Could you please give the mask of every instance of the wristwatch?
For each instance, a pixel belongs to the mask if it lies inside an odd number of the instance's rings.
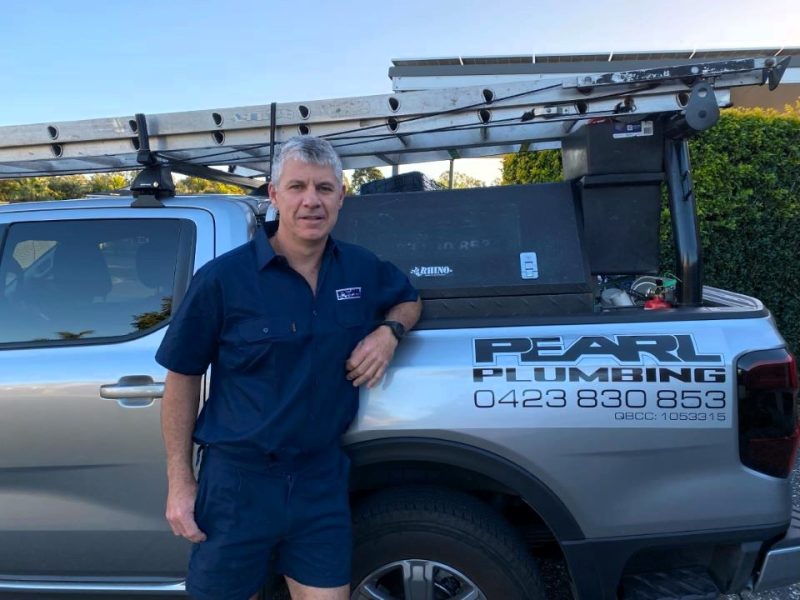
[[[386,320],[381,322],[379,326],[388,326],[395,338],[400,341],[404,335],[406,331],[405,326],[401,323],[397,321]]]

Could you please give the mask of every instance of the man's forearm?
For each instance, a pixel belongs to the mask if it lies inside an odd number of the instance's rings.
[[[407,331],[413,328],[419,319],[422,308],[422,302],[418,298],[416,301],[397,304],[388,311],[385,316],[385,320],[396,321],[402,323]]]
[[[178,483],[195,480],[192,465],[192,435],[198,412],[201,376],[189,376],[169,371],[166,380],[161,413],[162,433],[166,451],[168,481]]]

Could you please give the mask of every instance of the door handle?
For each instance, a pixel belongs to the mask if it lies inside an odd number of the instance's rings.
[[[105,384],[100,387],[100,396],[105,399],[116,400],[121,407],[146,407],[152,405],[155,399],[163,397],[164,391],[164,382],[153,382],[152,377],[144,375],[122,376],[116,384]]]

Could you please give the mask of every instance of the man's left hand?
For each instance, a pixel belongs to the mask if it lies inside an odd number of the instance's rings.
[[[396,349],[398,342],[389,328],[385,326],[380,326],[360,341],[346,362],[347,378],[357,387],[366,383],[368,388],[372,388],[379,383]]]

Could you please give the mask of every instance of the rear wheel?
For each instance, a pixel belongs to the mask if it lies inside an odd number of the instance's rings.
[[[354,511],[354,573],[351,598],[356,600],[533,600],[544,598],[542,583],[537,566],[521,539],[506,521],[488,506],[467,494],[435,488],[409,488],[382,491],[367,500]]]

